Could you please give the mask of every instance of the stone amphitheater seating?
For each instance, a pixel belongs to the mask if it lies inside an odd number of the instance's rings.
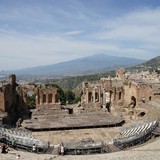
[[[35,144],[36,144],[37,150],[42,151],[43,151],[47,150],[48,146],[48,143],[47,142],[43,142],[39,140],[34,138],[31,133],[31,132],[19,130],[5,129],[7,128],[0,127],[0,137],[6,138],[5,139],[6,143],[11,144],[14,139],[16,142],[17,147],[25,149],[30,150],[32,149],[32,145]]]
[[[137,141],[141,142],[141,140],[145,141],[145,137],[147,139],[149,134],[151,134],[151,132],[155,129],[158,124],[159,123],[155,120],[151,121],[145,122],[142,122],[135,126],[133,126],[124,130],[125,131],[121,131],[113,140],[114,144],[117,145],[122,145],[128,143],[128,144],[132,143],[132,144]]]

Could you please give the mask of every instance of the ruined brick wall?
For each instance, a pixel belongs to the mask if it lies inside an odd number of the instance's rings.
[[[22,107],[27,110],[30,106],[29,105],[28,99],[29,93],[31,93],[35,95],[36,99],[35,98],[36,104],[36,109],[41,109],[48,110],[49,108],[53,108],[57,109],[57,105],[59,110],[60,109],[60,105],[58,105],[57,94],[57,88],[53,87],[49,85],[43,85],[29,84],[27,85],[20,85],[16,88],[17,92],[16,99],[16,103],[21,107]]]
[[[82,104],[87,104],[91,105],[91,103],[96,103],[95,96],[96,88],[99,88],[100,97],[100,101],[98,102],[102,105],[105,105],[105,98],[106,92],[110,91],[110,99],[111,105],[120,106],[128,106],[134,103],[135,107],[138,103],[138,102],[142,102],[143,97],[144,98],[146,102],[151,101],[156,101],[158,104],[160,101],[160,83],[156,82],[150,83],[141,79],[135,79],[129,80],[125,79],[125,70],[123,69],[118,69],[116,73],[116,78],[101,78],[100,81],[89,83],[84,83],[82,88],[83,92],[82,99]]]
[[[149,87],[152,88],[152,92],[149,96],[149,100],[156,101],[154,102],[160,103],[160,83],[156,83],[158,84],[153,84]]]
[[[140,87],[139,88],[138,99],[137,99],[140,103],[144,97],[145,101],[149,101],[150,98],[148,98],[152,96],[152,93],[153,91],[151,86],[147,84],[142,84],[138,86]]]
[[[127,107],[131,102],[131,98],[134,97],[135,97],[135,98],[137,102],[138,96],[138,89],[139,91],[138,85],[134,82],[128,82],[128,83],[124,85],[124,93],[125,91],[124,97],[125,103]]]
[[[122,68],[120,68],[116,70],[116,78],[120,80],[124,80],[125,78],[125,70]]]
[[[38,89],[38,93],[36,97],[36,108],[39,109],[50,109],[48,108],[60,109],[60,105],[58,105],[57,93],[57,89],[53,87],[48,87],[50,88]]]
[[[5,86],[4,96],[5,102],[5,111],[9,112],[11,109],[12,105],[14,105],[14,97],[13,86],[9,84]]]
[[[103,93],[103,86],[102,88],[103,84],[100,82],[101,83],[97,82],[92,82],[90,83],[83,83],[83,85],[81,86],[83,86],[82,90],[83,92],[82,97],[81,99],[83,104],[96,103],[102,103],[102,96],[101,96]]]
[[[152,99],[153,93],[152,94],[153,90],[151,86],[145,83],[140,83],[131,81],[129,82],[128,83],[124,85],[125,94],[124,98],[126,106],[127,105],[129,105],[133,96],[134,98],[135,96],[136,102],[142,102],[143,97],[146,100],[144,101],[149,101],[151,96]]]
[[[124,103],[124,94],[123,83],[119,83],[119,80],[116,80],[116,82],[109,77],[110,78],[101,78],[100,81],[87,83],[83,83],[83,89],[82,87],[83,92],[82,97],[82,105],[85,106],[92,106],[94,107],[95,105],[101,107],[103,106],[104,107],[108,103],[116,105],[123,105]],[[96,105],[96,104],[100,103],[98,104],[100,105]],[[122,82],[121,79],[120,82]]]
[[[2,92],[0,92],[0,110],[5,111],[5,106],[4,93]]]
[[[9,84],[7,84],[3,85],[0,89],[0,109],[4,111],[8,112],[10,111],[12,106],[13,106],[14,102],[14,97],[13,86]]]

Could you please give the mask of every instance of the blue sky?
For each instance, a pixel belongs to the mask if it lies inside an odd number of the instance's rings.
[[[135,1],[127,0],[0,0],[0,70],[18,69],[37,66],[53,64],[60,62],[96,54],[104,53],[109,55],[131,57],[147,60],[156,56],[160,55],[160,0],[133,0]]]

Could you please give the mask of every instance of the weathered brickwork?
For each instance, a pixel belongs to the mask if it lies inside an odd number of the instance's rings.
[[[8,82],[5,82],[1,83],[0,92],[0,109],[7,112],[8,111],[11,109],[12,104],[16,103],[15,102],[15,87],[16,89],[15,75],[10,75],[9,78]]]
[[[150,81],[148,78],[144,79],[144,75],[142,78],[134,78],[130,79],[129,77],[126,78],[125,70],[123,69],[118,69],[116,72],[116,77],[112,78],[110,77],[106,78],[102,78],[98,81],[95,82],[83,83],[83,87],[82,89],[83,93],[82,98],[82,104],[84,107],[95,106],[106,108],[107,108],[107,105],[110,106],[114,105],[119,106],[127,106],[134,105],[131,107],[135,107],[138,103],[138,102],[147,101],[155,101],[159,102],[160,96],[160,81],[156,79],[156,81]]]
[[[58,102],[57,95],[57,88],[54,87],[50,85],[34,84],[20,85],[16,84],[16,76],[14,75],[10,75],[9,78],[8,82],[4,82],[0,84],[0,109],[7,112],[11,110],[11,108],[13,105],[23,109],[26,110],[30,109],[29,108],[29,104],[28,99],[29,94],[34,94],[36,98],[36,109],[47,109],[51,108],[60,109],[60,106]]]

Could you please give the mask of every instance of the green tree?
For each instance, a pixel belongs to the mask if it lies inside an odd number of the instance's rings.
[[[67,100],[68,104],[72,104],[73,103],[75,99],[75,95],[72,91],[68,90],[65,92],[66,102]]]
[[[66,104],[66,100],[64,92],[62,89],[62,88],[55,84],[52,84],[52,86],[57,88],[57,97],[60,101],[62,105],[65,105]]]
[[[28,103],[30,107],[30,109],[34,109],[36,105],[36,99],[35,94],[28,96],[27,99]]]

